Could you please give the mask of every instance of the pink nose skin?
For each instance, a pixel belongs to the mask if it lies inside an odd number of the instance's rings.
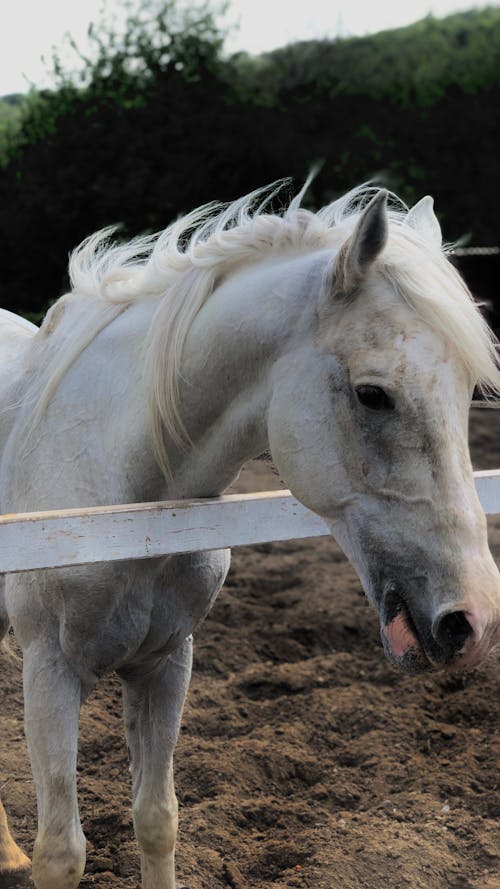
[[[408,669],[435,669],[456,670],[475,666],[484,659],[495,642],[500,640],[500,626],[488,626],[484,613],[478,610],[473,612],[460,610],[442,612],[435,620],[432,629],[432,635],[436,649],[432,651],[424,650],[414,630],[410,616],[403,605],[391,621],[382,627],[382,637],[386,653],[395,665]]]
[[[389,624],[384,627],[384,634],[391,652],[397,659],[401,658],[411,652],[420,651],[420,646],[416,638],[409,628],[404,616],[400,611],[396,616]]]

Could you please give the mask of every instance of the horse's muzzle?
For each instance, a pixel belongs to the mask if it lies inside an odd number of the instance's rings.
[[[437,616],[429,615],[422,609],[413,608],[397,585],[389,582],[385,588],[380,610],[381,618],[381,635],[386,655],[395,666],[407,672],[420,672],[439,669],[457,669],[477,663],[484,655],[476,644],[476,630],[472,616],[468,612],[457,610],[444,610]]]

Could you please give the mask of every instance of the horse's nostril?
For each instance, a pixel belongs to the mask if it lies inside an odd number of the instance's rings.
[[[443,615],[440,619],[434,631],[434,635],[436,640],[449,655],[453,655],[459,652],[473,631],[464,611],[453,611]]]

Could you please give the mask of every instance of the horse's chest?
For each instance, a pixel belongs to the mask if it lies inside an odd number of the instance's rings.
[[[54,572],[32,572],[27,575],[13,575],[8,577],[7,602],[9,616],[21,644],[26,647],[41,636],[58,642],[66,659],[87,687],[91,687],[99,676],[114,669],[147,663],[167,655],[192,633],[207,614],[226,576],[229,565],[229,550],[170,557],[160,561],[108,564]]]
[[[65,653],[89,678],[131,664],[161,657],[176,648],[180,642],[192,633],[207,614],[225,579],[229,565],[229,550],[172,557],[161,562],[133,566],[131,575],[127,576],[122,572],[108,578],[108,584],[99,584],[100,590],[90,584],[84,595],[76,596],[70,586],[60,591],[65,604],[60,630],[60,638]]]
[[[171,650],[194,631],[209,611],[226,577],[230,560],[230,550],[196,553],[176,557],[168,561],[156,579],[153,589],[152,605],[148,631],[141,647],[141,656],[147,653],[157,654]]]

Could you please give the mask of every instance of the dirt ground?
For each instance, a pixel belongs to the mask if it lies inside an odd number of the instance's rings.
[[[467,675],[408,677],[397,674],[383,658],[376,615],[366,603],[355,574],[331,539],[246,547],[235,551],[229,580],[196,640],[196,664],[176,760],[176,783],[180,806],[180,829],[177,855],[179,879],[189,889],[462,889],[500,889],[500,797],[497,780],[500,756],[498,654]],[[131,822],[127,760],[122,730],[119,683],[114,678],[102,683],[82,712],[79,783],[82,820],[88,840],[87,872],[81,887],[139,889],[138,859]],[[3,657],[0,695],[1,791],[16,839],[30,851],[35,834],[35,801],[23,733],[20,667]],[[500,412],[474,410],[471,441],[475,468],[500,468]],[[266,489],[280,484],[268,464],[259,461],[243,471],[238,490]],[[490,521],[492,549],[500,561],[500,516]]]

